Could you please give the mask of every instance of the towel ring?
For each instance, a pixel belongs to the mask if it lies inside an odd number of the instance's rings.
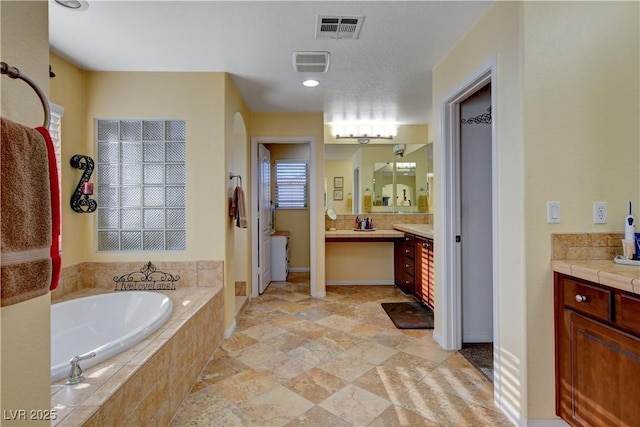
[[[4,74],[8,75],[11,79],[19,79],[24,81],[35,91],[39,98],[42,104],[44,111],[44,120],[43,127],[49,129],[50,119],[50,108],[49,103],[44,93],[41,89],[32,79],[25,75],[21,73],[18,68],[9,66],[6,62],[0,62],[0,74]]]

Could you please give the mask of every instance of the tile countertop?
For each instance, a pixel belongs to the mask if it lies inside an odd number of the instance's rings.
[[[638,294],[640,294],[640,267],[636,266],[616,264],[613,260],[551,260],[551,266],[553,271],[580,278],[614,288]]]
[[[328,239],[335,238],[335,239],[342,238],[379,238],[383,237],[388,238],[399,238],[403,237],[403,233],[395,230],[390,230],[379,229],[372,231],[365,231],[345,230],[325,231],[325,239],[330,240]]]
[[[416,235],[421,237],[433,239],[434,237],[433,229],[433,225],[429,224],[394,224],[393,226],[395,230],[399,230],[405,232]]]

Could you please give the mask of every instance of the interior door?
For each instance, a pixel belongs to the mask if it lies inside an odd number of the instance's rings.
[[[258,281],[258,286],[259,294],[263,293],[271,281],[271,257],[270,242],[272,229],[271,218],[271,175],[270,152],[264,145],[258,144],[258,199],[257,203],[258,209],[258,230],[260,230],[260,237],[258,247],[258,266],[259,270]]]
[[[493,342],[493,284],[492,245],[492,131],[490,123],[461,123],[460,156],[461,233],[462,237],[461,259],[462,275],[462,303],[463,343]],[[468,119],[486,113],[487,107],[491,105],[491,96],[490,87],[486,86],[461,104],[461,118]]]

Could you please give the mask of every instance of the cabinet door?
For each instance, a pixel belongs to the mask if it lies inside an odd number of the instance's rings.
[[[569,382],[563,389],[570,404],[564,407],[567,412],[568,421],[575,425],[594,426],[640,426],[640,406],[637,401],[640,394],[640,339],[618,331],[598,322],[591,320],[572,311],[565,310],[565,331],[569,333],[570,350],[562,356],[570,359],[570,370],[562,375]]]
[[[427,304],[433,311],[435,304],[435,291],[434,268],[434,258],[433,239],[427,239],[428,249],[427,257],[428,269],[428,297]]]
[[[434,305],[434,299],[433,262],[433,256],[432,239],[417,238],[416,241],[416,296],[426,305],[433,309]]]

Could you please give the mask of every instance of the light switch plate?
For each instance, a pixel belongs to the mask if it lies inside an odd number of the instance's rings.
[[[561,223],[560,206],[560,201],[547,201],[547,223]]]

